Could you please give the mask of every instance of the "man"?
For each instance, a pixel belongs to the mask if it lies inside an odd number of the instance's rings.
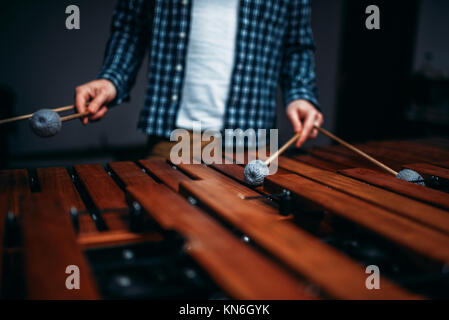
[[[172,131],[177,128],[192,130],[194,121],[200,121],[202,129],[222,130],[227,129],[269,129],[275,126],[277,86],[281,85],[287,115],[295,131],[304,133],[297,143],[298,148],[309,138],[315,138],[318,133],[313,125],[321,126],[324,117],[317,109],[317,99],[314,66],[314,45],[310,22],[310,0],[119,0],[112,19],[111,35],[107,46],[103,68],[96,80],[80,86],[76,90],[76,104],[78,112],[85,112],[87,102],[91,116],[82,120],[84,124],[103,118],[111,106],[127,101],[137,73],[148,47],[149,55],[147,98],[139,119],[138,128],[149,136],[150,156],[167,156],[172,145],[168,140]]]

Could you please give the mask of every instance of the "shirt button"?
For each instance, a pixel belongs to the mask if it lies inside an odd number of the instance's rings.
[[[186,37],[186,33],[185,32],[181,32],[179,35],[180,38],[185,38]]]
[[[178,99],[178,94],[177,96],[176,94],[172,96],[172,100],[175,101],[179,100]]]
[[[181,72],[183,68],[181,64],[178,64],[176,67],[176,71],[179,72]]]

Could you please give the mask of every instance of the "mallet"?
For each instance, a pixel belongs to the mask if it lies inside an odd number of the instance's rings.
[[[31,118],[35,113],[31,113],[31,114],[24,115],[10,118],[6,119],[0,120],[0,125],[27,119]],[[73,105],[69,105],[71,106],[59,107],[61,108],[51,109],[51,110],[55,112],[62,112],[72,110],[76,107]]]
[[[276,152],[272,155],[265,161],[259,160],[254,160],[247,164],[244,170],[245,181],[251,185],[257,186],[263,184],[264,178],[269,175],[269,169],[268,167],[274,159],[275,159],[279,156],[298,139],[301,137],[301,133],[297,133],[284,145]]]
[[[29,119],[29,123],[32,130],[35,134],[41,137],[50,137],[54,136],[59,133],[62,127],[62,122],[68,121],[79,118],[89,115],[89,112],[79,113],[62,117],[57,113],[75,109],[74,105],[67,106],[53,109],[42,109],[34,113],[15,117],[7,119],[0,120],[0,125],[9,123],[17,121]]]
[[[79,118],[84,117],[89,115],[89,111],[87,111],[62,117],[56,112],[54,110],[44,109],[37,112],[30,118],[29,123],[32,130],[35,134],[41,137],[50,137],[54,136],[60,132],[62,127],[62,123],[68,121]]]
[[[337,137],[326,130],[317,126],[314,126],[315,129],[342,145],[366,159],[372,163],[398,178],[410,182],[424,186],[424,178],[415,171],[408,169],[404,169],[399,172],[394,171],[394,170],[352,145]],[[260,160],[251,161],[245,168],[244,172],[245,180],[251,185],[257,186],[262,184],[265,178],[269,173],[269,169],[268,167],[271,162],[278,157],[302,135],[299,133],[294,136],[283,146],[275,153],[264,162]]]

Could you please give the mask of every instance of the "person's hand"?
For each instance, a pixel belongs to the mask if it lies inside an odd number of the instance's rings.
[[[82,119],[82,122],[85,126],[89,120],[94,121],[98,120],[104,117],[108,110],[107,105],[110,102],[114,100],[117,94],[117,90],[111,81],[104,79],[98,79],[100,80],[95,80],[77,87],[76,89],[75,102],[76,108],[78,113],[82,113],[88,110],[91,115]]]
[[[292,124],[295,133],[302,133],[301,137],[297,140],[296,147],[300,147],[307,139],[312,138],[316,138],[318,134],[318,130],[314,128],[314,126],[321,127],[323,120],[323,115],[309,102],[305,100],[296,100],[291,102],[287,108],[286,113],[288,117]]]

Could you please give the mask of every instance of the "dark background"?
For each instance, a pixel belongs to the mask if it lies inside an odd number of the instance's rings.
[[[316,57],[320,100],[325,116],[325,127],[351,141],[360,142],[376,139],[407,138],[447,134],[449,121],[449,1],[443,0],[378,1],[348,0],[313,0],[313,26],[317,49]],[[107,39],[112,11],[116,1],[17,0],[1,2],[0,17],[0,118],[32,112],[42,108],[62,106],[72,104],[75,87],[94,78],[100,68]],[[102,162],[118,159],[138,158],[146,140],[144,135],[136,130],[137,116],[144,100],[146,62],[144,62],[130,102],[111,110],[103,121],[84,127],[77,121],[66,124],[60,134],[50,139],[37,138],[31,132],[26,121],[0,128],[1,167],[30,167]],[[378,5],[381,13],[381,30],[368,31],[365,27],[365,8],[372,4]],[[79,5],[81,12],[81,30],[67,30],[65,8],[72,4]],[[293,133],[280,106],[278,119],[282,143]],[[307,145],[330,143],[323,136]]]

